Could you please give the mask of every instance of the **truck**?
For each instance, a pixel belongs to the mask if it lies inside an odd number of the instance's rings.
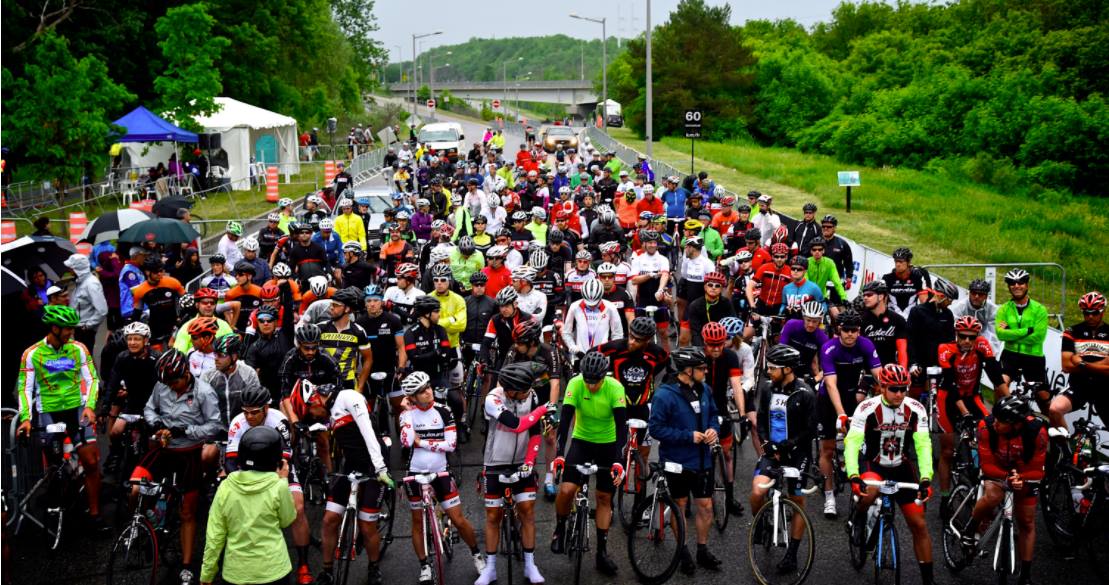
[[[463,146],[464,135],[461,124],[452,122],[426,124],[417,133],[417,140],[440,156],[446,156],[453,161],[457,159]]]
[[[622,109],[621,104],[610,99],[604,102],[604,108],[599,104],[596,111],[596,117],[604,116],[605,124],[610,127],[623,127],[623,122]]]

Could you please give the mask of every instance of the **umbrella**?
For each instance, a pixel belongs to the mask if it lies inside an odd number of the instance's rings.
[[[0,267],[0,273],[2,273],[2,294],[5,295],[22,292],[27,287],[26,282],[19,276],[5,267]]]
[[[175,219],[153,218],[135,224],[120,234],[119,241],[129,243],[139,243],[151,241],[161,244],[187,243],[199,238],[200,234],[189,224]]]
[[[177,219],[177,213],[179,209],[186,209],[191,208],[193,202],[186,198],[181,196],[171,196],[159,200],[155,202],[152,208],[152,212],[158,217],[173,219]]]
[[[140,222],[153,218],[152,214],[136,209],[122,209],[101,215],[88,224],[81,235],[81,239],[96,244],[106,241],[118,239],[121,232]]]
[[[66,239],[50,236],[25,236],[0,246],[0,265],[18,275],[23,276],[32,268],[41,267],[47,272],[47,276],[56,281],[61,279],[61,275],[72,271],[64,265],[64,261],[77,252],[75,245]]]

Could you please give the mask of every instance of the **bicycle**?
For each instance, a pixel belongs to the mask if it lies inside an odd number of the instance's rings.
[[[641,419],[627,419],[628,437],[625,449],[625,468],[626,480],[615,494],[614,510],[623,528],[629,531],[637,521],[634,509],[641,500],[649,474],[640,449],[639,431],[647,429],[648,423]],[[631,502],[627,501],[626,497],[630,497]]]
[[[582,485],[573,500],[571,510],[572,521],[567,528],[566,537],[567,546],[566,551],[574,568],[574,585],[581,585],[581,568],[585,554],[590,550],[588,524],[591,513],[589,501],[589,480],[591,476],[597,473],[599,468],[596,464],[578,465],[574,466],[583,477]]]
[[[505,488],[502,503],[503,515],[500,528],[500,541],[498,551],[499,556],[505,558],[507,562],[507,585],[512,585],[514,577],[513,566],[514,562],[523,564],[522,530],[520,521],[516,513],[515,501],[511,488]],[[502,485],[509,485],[514,484],[530,475],[530,470],[523,466],[511,474],[497,474]]]
[[[1052,440],[1046,474],[1039,495],[1045,523],[1052,541],[1061,549],[1070,549],[1074,543],[1074,529],[1078,522],[1077,504],[1083,490],[1079,484],[1084,481],[1083,470],[1097,462],[1095,447],[1098,445],[1103,427],[1086,418],[1081,418],[1074,422],[1074,434],[1069,434],[1062,428],[1048,429]]]
[[[350,493],[341,519],[332,576],[337,585],[347,585],[351,566],[356,558],[361,547],[358,523],[358,496],[361,484],[376,479],[355,471],[345,474],[330,474],[330,477],[346,478],[350,484]],[[382,489],[386,490],[378,522],[378,531],[381,536],[379,558],[383,559],[388,546],[392,541],[392,527],[394,512],[395,489],[383,485]]]
[[[375,390],[372,394],[370,404],[374,428],[380,435],[390,436],[391,408],[387,395],[392,389],[394,380],[386,380],[390,375],[386,372],[373,372],[370,377],[372,381],[369,387]]]
[[[711,449],[713,461],[713,476],[714,482],[712,498],[712,507],[714,524],[720,533],[724,532],[728,524],[730,516],[727,509],[728,489],[728,471],[723,449],[718,442]],[[734,455],[735,444],[733,440],[733,470],[735,464]]]
[[[445,575],[444,556],[448,562],[453,559],[453,538],[454,530],[450,519],[438,509],[438,504],[431,484],[438,478],[451,476],[449,471],[417,473],[404,477],[402,481],[406,483],[412,481],[420,484],[421,494],[421,522],[423,530],[423,541],[426,558],[431,559],[434,566],[433,573],[436,585],[446,585]]]
[[[44,433],[48,437],[41,454],[45,469],[42,475],[16,504],[16,512],[8,524],[14,524],[13,534],[19,534],[24,519],[29,520],[44,531],[51,550],[57,550],[62,540],[67,513],[84,500],[84,471],[80,463],[75,446],[67,433],[67,425],[64,421],[33,428],[34,432]],[[33,504],[45,508],[45,517],[39,518],[31,510]]]
[[[1094,572],[1103,584],[1109,583],[1109,464],[1102,463],[1096,466],[1090,466],[1080,470],[1073,467],[1068,471],[1085,478],[1085,482],[1075,487],[1082,496],[1075,504],[1077,510],[1073,527],[1074,543],[1084,543],[1082,547]],[[1101,446],[1109,448],[1109,442]]]
[[[178,527],[177,502],[179,494],[176,488],[176,473],[156,483],[144,479],[127,483],[131,486],[137,486],[139,496],[131,518],[115,541],[109,555],[107,571],[107,583],[111,585],[157,583],[159,565],[163,558],[169,559],[167,552],[179,544],[176,532]],[[160,543],[159,534],[163,535]]]
[[[322,460],[318,454],[317,436],[328,431],[327,427],[321,423],[308,424],[300,421],[295,424],[296,432],[296,439],[294,447],[294,465],[307,503],[322,505],[325,501],[328,487],[326,480],[326,469]]]
[[[668,462],[661,466],[654,461],[650,466],[650,480],[655,481],[655,490],[638,504],[633,511],[636,521],[628,532],[628,552],[630,564],[638,579],[646,585],[656,585],[666,582],[677,568],[686,539],[684,514],[672,497],[664,471],[672,473],[681,473],[681,464]],[[673,547],[672,551],[665,549],[668,545]]]
[[[780,316],[762,316],[752,311],[752,316],[759,316],[759,331],[752,341],[752,349],[755,366],[754,377],[754,387],[758,388],[766,375],[766,354],[776,341],[784,324],[784,318]]]
[[[747,548],[749,564],[756,579],[761,585],[799,584],[805,581],[812,567],[815,550],[815,543],[812,525],[802,507],[787,497],[783,497],[785,489],[805,477],[814,480],[814,485],[800,490],[802,495],[810,495],[817,492],[823,483],[823,479],[801,471],[795,467],[781,466],[776,468],[764,470],[770,481],[758,486],[769,491],[769,500],[755,515],[748,536]],[[795,522],[801,524],[801,538],[798,545],[798,565],[796,569],[785,573],[779,573],[777,567],[782,557],[778,556],[779,551],[784,555],[791,539],[791,531]],[[765,559],[757,559],[761,554]]]
[[[977,420],[971,419],[959,420],[956,425],[958,433],[954,449],[952,464],[952,484],[973,486],[978,484],[980,473],[980,466],[978,458],[977,439]]]
[[[991,553],[982,544],[994,539],[992,568],[998,573],[998,584],[1005,585],[1010,577],[1016,575],[1019,569],[1019,562],[1016,556],[1016,535],[1013,517],[1015,499],[1011,490],[1006,483],[993,480],[984,480],[975,487],[960,485],[952,492],[951,501],[956,503],[949,520],[944,527],[943,542],[945,562],[950,570],[957,573],[971,564],[976,557],[984,557]],[[994,481],[1004,489],[1004,498],[988,528],[973,547],[965,547],[962,542],[963,533],[971,519],[971,515],[977,501],[982,495],[985,481]]]
[[[848,523],[848,540],[851,564],[858,572],[865,564],[867,553],[874,550],[873,565],[875,584],[881,582],[883,569],[893,571],[894,583],[901,584],[901,552],[895,522],[895,507],[892,497],[902,490],[919,491],[919,484],[889,480],[864,480],[865,485],[878,487],[880,497],[868,508],[866,526],[858,527]],[[857,502],[860,497],[854,496],[851,501]],[[922,503],[917,499],[917,506]]]
[[[920,395],[919,400],[924,406],[928,414],[929,420],[929,433],[936,434],[944,432],[939,425],[938,401],[939,383],[942,373],[942,369],[938,366],[930,366],[925,369],[926,380],[926,388]]]
[[[481,410],[481,396],[483,377],[479,372],[480,363],[477,357],[480,353],[481,343],[471,343],[471,349],[474,357],[467,366],[463,382],[463,389],[466,408],[466,426],[472,430],[477,419],[478,414]]]

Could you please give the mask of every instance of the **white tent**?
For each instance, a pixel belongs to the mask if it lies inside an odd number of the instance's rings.
[[[250,189],[251,161],[267,166],[276,165],[283,174],[299,173],[299,159],[296,124],[295,119],[226,97],[215,97],[219,110],[208,116],[200,116],[195,119],[204,129],[205,133],[221,133],[221,147],[227,154],[227,175],[233,189],[240,190]],[[264,181],[264,176],[258,179]]]

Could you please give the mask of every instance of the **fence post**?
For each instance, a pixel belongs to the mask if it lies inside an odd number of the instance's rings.
[[[268,166],[266,176],[266,202],[275,203],[280,199],[278,180],[279,182],[278,170],[278,166]]]
[[[334,160],[327,160],[324,164],[324,187],[332,184],[337,173],[335,162]]]
[[[85,243],[80,243],[81,236],[86,227],[88,222],[86,214],[81,211],[77,211],[69,213],[69,222],[70,240],[77,246],[78,252],[86,255],[90,255],[92,250],[91,244]]]
[[[14,221],[3,220],[5,221],[0,222],[0,243],[7,243],[17,239],[17,227]]]

